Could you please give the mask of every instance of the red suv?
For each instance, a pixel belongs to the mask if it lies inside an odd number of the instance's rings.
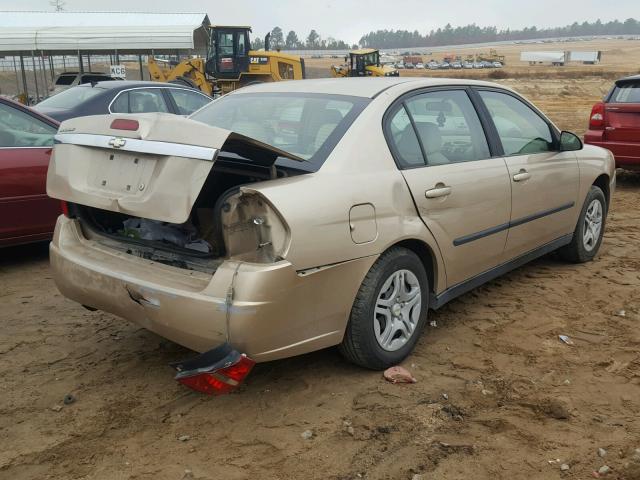
[[[603,102],[599,102],[593,106],[589,124],[589,129],[585,135],[585,143],[603,147],[609,150],[614,154],[617,167],[632,170],[640,170],[640,75],[617,80],[615,86],[605,98]]]

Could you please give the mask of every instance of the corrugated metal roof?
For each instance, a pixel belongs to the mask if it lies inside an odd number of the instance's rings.
[[[210,23],[207,15],[203,13],[142,13],[118,12],[12,12],[0,12],[0,53],[44,51],[49,53],[80,50],[91,51],[114,51],[135,53],[141,50],[168,51],[201,49],[206,47],[206,37],[202,27]]]

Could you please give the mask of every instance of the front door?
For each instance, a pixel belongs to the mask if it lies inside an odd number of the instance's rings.
[[[60,203],[46,196],[46,178],[50,155],[56,128],[18,108],[4,103],[0,103],[0,245],[47,238],[53,231],[56,219],[60,212]]]
[[[479,94],[488,110],[503,148],[510,179],[512,193],[510,227],[505,252],[505,260],[511,259],[573,232],[575,225],[573,221],[582,205],[578,205],[579,173],[576,152],[559,152],[550,124],[542,116],[516,96],[500,91],[480,90]]]
[[[392,110],[386,128],[386,133],[393,153],[410,189],[421,217],[437,241],[446,265],[447,287],[451,287],[488,270],[500,263],[505,245],[510,214],[511,193],[508,172],[503,158],[492,158],[481,123],[465,89],[429,91],[408,96]]]

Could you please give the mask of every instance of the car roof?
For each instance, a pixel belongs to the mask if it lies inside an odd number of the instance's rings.
[[[383,91],[398,85],[405,85],[410,84],[416,88],[420,88],[432,86],[461,85],[474,85],[504,88],[504,86],[482,81],[424,77],[420,78],[412,77],[369,77],[359,78],[335,78],[298,80],[263,83],[245,87],[235,91],[231,94],[241,94],[262,92],[267,93],[298,93],[321,94],[331,94],[353,96],[368,98],[374,98]]]
[[[108,81],[103,81],[95,82],[93,85],[106,90],[115,89],[119,90],[123,89],[141,87],[167,87],[193,89],[185,85],[174,84],[168,83],[149,81],[121,80],[112,80]],[[79,85],[73,88],[91,88],[92,84],[86,83],[88,84]]]
[[[624,77],[616,81],[615,84],[619,86],[628,83],[634,83],[638,81],[640,81],[640,75],[634,75],[632,76]]]

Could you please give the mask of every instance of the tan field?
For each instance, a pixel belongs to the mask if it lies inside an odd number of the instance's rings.
[[[257,366],[241,390],[227,397],[208,398],[175,384],[169,364],[193,353],[111,315],[88,311],[59,295],[49,273],[46,245],[0,250],[0,479],[136,479],[140,480],[295,479],[448,479],[586,479],[605,464],[611,468],[610,479],[640,480],[640,388],[640,174],[621,173],[602,248],[595,262],[570,266],[549,255],[455,300],[433,315],[414,352],[403,364],[419,381],[411,386],[386,383],[381,373],[366,371],[346,363],[334,349]],[[580,49],[603,49],[603,65],[558,68],[521,66],[514,60],[522,46],[500,48],[507,56],[507,79],[498,80],[528,96],[562,128],[584,133],[591,105],[609,89],[613,79],[640,69],[640,42],[606,41],[595,44],[579,43]],[[326,72],[333,60],[308,60],[309,71]],[[534,49],[570,49],[574,46],[543,44]],[[569,335],[574,345],[562,344],[558,335]],[[74,394],[75,403],[63,404],[66,394]]]

